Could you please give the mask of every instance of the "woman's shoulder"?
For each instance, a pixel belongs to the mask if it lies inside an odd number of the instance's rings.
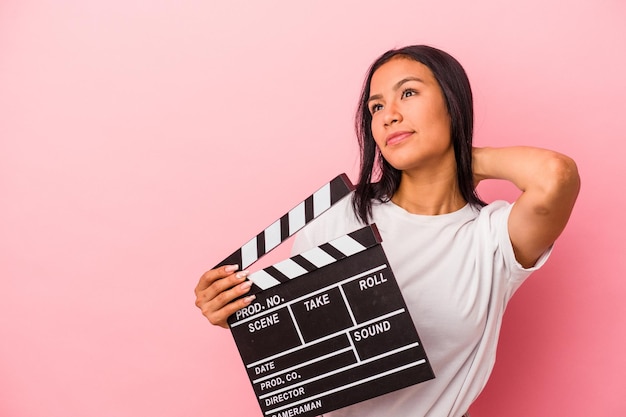
[[[504,200],[496,200],[478,209],[476,216],[476,220],[481,221],[485,221],[491,223],[495,221],[502,221],[503,218],[507,219],[511,209],[514,203],[509,202]]]

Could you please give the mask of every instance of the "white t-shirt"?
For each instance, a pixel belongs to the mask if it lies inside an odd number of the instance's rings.
[[[435,379],[406,388],[326,414],[325,417],[445,417],[458,417],[465,413],[485,385],[494,365],[498,336],[505,307],[512,294],[531,273],[543,265],[549,255],[550,250],[542,256],[533,268],[525,269],[516,261],[508,233],[507,221],[512,204],[502,201],[497,201],[479,210],[468,205],[453,213],[434,216],[412,214],[391,202],[374,204],[372,223],[376,224],[383,240],[382,245],[388,259],[435,374]],[[350,196],[342,200],[300,232],[296,238],[292,251],[295,255],[364,226],[353,213]]]

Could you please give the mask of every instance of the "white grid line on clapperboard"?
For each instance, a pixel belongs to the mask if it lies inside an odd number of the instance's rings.
[[[295,328],[299,337],[301,344],[306,344],[306,343],[303,337],[299,326],[298,325],[292,310],[291,305],[287,305],[287,308]]]
[[[406,312],[405,308],[402,308],[375,318],[364,322],[357,326],[350,327],[315,340],[306,344],[289,349],[250,364],[246,365],[247,368],[251,368],[257,365],[298,351],[333,338],[347,332],[351,331],[355,328],[365,326],[384,319]],[[284,372],[282,371],[278,373]]]
[[[349,336],[349,332],[350,331],[346,332],[348,335],[348,340],[353,350],[355,357],[357,361],[357,364],[360,364],[361,360],[360,356],[352,339],[353,338]],[[377,319],[370,320],[370,322],[373,321],[381,320],[381,318],[375,318]],[[354,329],[354,327],[353,326],[350,330]]]
[[[349,351],[353,350],[353,347],[347,347],[342,349],[335,351],[329,353],[312,359],[307,361],[298,363],[298,364],[291,367],[286,368],[277,372],[262,377],[252,381],[253,385],[275,377],[284,374],[301,368],[308,365],[316,363],[321,361],[341,354]]]
[[[352,322],[355,327],[357,324],[356,320],[353,314],[352,307],[348,301],[342,286],[339,286],[339,290],[343,299],[344,302],[348,308],[348,311]]]
[[[342,286],[339,286],[340,293],[346,306],[353,324],[352,329],[358,326],[355,318],[353,314],[352,307],[348,301]],[[348,340],[358,363],[362,362],[360,356],[357,350],[351,337],[348,336]],[[380,318],[376,318],[376,320],[380,320]]]
[[[284,308],[288,305],[290,305],[311,297],[315,295],[344,284],[365,276],[379,271],[388,267],[384,264],[340,281],[299,297],[286,303],[279,305],[242,319],[231,324],[230,325],[231,328],[244,324],[259,317],[280,309]]]
[[[402,371],[406,369],[426,363],[426,359],[421,359],[421,360],[407,364],[397,368],[392,369],[382,373],[374,375],[364,379],[356,381],[346,385],[300,400],[265,412],[266,415],[276,412],[301,404],[305,402],[314,400],[359,385]]]
[[[274,391],[262,395],[257,398],[263,399],[300,386],[334,375],[338,373],[358,367],[378,360],[419,346],[420,343],[414,342],[409,344],[367,359],[359,363],[353,363],[342,368],[338,368],[321,375],[314,376],[304,381],[300,381],[291,385],[283,387]],[[426,360],[421,360],[416,362],[423,362]]]
[[[279,358],[282,356],[296,352],[300,350],[333,338],[345,333],[348,333],[358,327],[366,326],[375,322],[389,318],[406,312],[406,309],[400,309],[385,314],[356,325],[331,334],[311,342],[307,344],[290,349],[256,362],[247,366],[249,368],[257,365],[261,363]],[[344,352],[342,351],[336,351],[329,354],[303,362],[288,368],[262,377],[251,382],[255,383],[265,380],[305,366],[339,354]],[[355,354],[356,358],[360,361],[359,357],[351,337],[348,337],[351,347],[344,349],[352,350]]]

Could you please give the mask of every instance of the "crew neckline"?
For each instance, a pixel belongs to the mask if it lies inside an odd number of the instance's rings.
[[[389,201],[377,204],[382,208],[389,210],[394,215],[411,221],[435,223],[453,221],[463,218],[473,218],[476,214],[472,206],[468,203],[459,209],[455,211],[448,213],[432,215],[420,214],[411,213],[390,200]]]

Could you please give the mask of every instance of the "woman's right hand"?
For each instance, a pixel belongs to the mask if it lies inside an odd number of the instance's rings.
[[[240,297],[249,291],[252,282],[245,279],[248,275],[248,271],[242,271],[236,272],[239,266],[235,265],[227,265],[205,272],[201,277],[195,289],[196,300],[195,303],[197,307],[201,309],[203,315],[213,324],[228,329],[227,318],[242,308],[247,306],[255,299],[254,295],[246,297]]]

